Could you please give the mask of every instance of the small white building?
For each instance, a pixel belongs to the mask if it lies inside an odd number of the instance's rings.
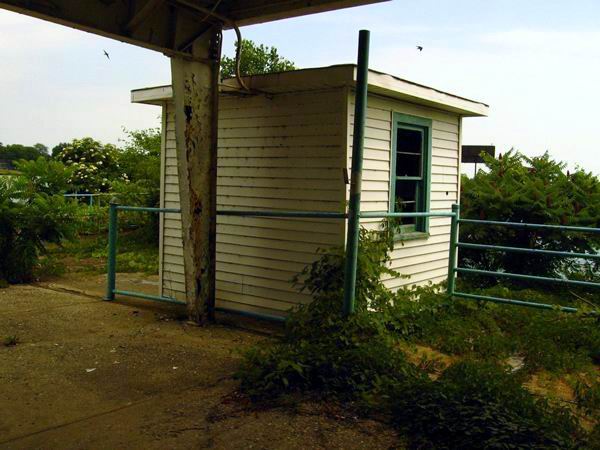
[[[351,163],[356,65],[335,66],[248,77],[244,81],[254,92],[250,95],[226,86],[235,84],[234,80],[226,80],[220,97],[217,209],[345,212],[348,195],[347,179]],[[375,71],[370,71],[362,188],[361,211],[447,211],[459,200],[462,118],[487,116],[487,105]],[[293,276],[318,257],[317,250],[345,244],[346,222],[339,219],[295,219],[219,216],[217,223],[216,307],[283,316],[294,305],[311,301],[310,294],[298,292],[291,282]],[[384,280],[391,289],[404,285],[444,281],[447,275],[450,218],[433,218],[406,221],[392,256],[392,267],[409,278]],[[132,90],[132,102],[161,106],[163,142],[161,177],[161,208],[179,208],[178,175],[171,86]],[[184,300],[186,294],[180,218],[178,214],[163,214],[160,227],[160,294]],[[380,219],[362,219],[362,226],[376,228]]]

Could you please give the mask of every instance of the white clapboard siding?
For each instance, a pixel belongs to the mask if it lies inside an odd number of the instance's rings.
[[[392,117],[394,112],[412,115],[432,120],[432,153],[430,210],[435,211],[447,211],[458,200],[459,184],[459,173],[460,119],[458,115],[401,101],[369,94],[365,135],[364,162],[361,205],[362,211],[387,211],[389,203],[390,170],[392,139]],[[387,287],[392,288],[415,284],[437,283],[443,281],[447,275],[450,223],[449,218],[430,218],[430,237],[397,243],[391,255],[392,260],[390,266],[401,274],[410,278],[388,278],[384,280]],[[348,168],[351,164],[352,141],[354,118],[354,95],[351,91],[348,97]],[[361,224],[369,229],[377,229],[381,221],[374,219],[362,219]]]
[[[343,177],[346,142],[346,110],[345,91],[339,89],[318,92],[290,93],[268,96],[236,97],[224,96],[220,99],[217,209],[343,211],[345,187]],[[318,250],[343,245],[344,222],[323,219],[292,219],[219,216],[217,223],[217,306],[241,310],[281,315],[293,305],[310,301],[310,295],[298,292],[291,279],[318,256]],[[176,214],[164,214],[161,245],[163,295],[185,299],[185,289],[180,216]],[[163,207],[179,208],[178,173],[172,104],[168,102],[164,109],[166,130],[162,180]]]
[[[244,97],[223,96],[220,103],[217,208],[222,209],[343,211],[348,192],[343,180],[343,173],[351,164],[354,99],[351,90],[341,89]],[[322,219],[293,219],[219,216],[217,222],[217,305],[238,310],[281,315],[294,305],[310,301],[310,297],[292,286],[292,278],[318,257],[318,250],[344,244],[345,224],[341,221]],[[370,94],[366,125],[361,210],[366,211],[387,211],[389,202],[392,113],[398,112],[431,119],[433,125],[430,210],[446,211],[458,200],[460,153],[460,117],[455,114]],[[399,242],[391,254],[391,267],[409,278],[384,278],[385,285],[392,289],[407,285],[442,282],[447,274],[450,222],[449,218],[430,218],[429,238]],[[162,221],[161,246],[162,294],[185,299],[185,286],[180,215],[165,214]],[[163,158],[161,200],[163,207],[179,208],[178,174],[172,104],[164,106]],[[381,222],[377,219],[363,219],[361,225],[376,230]]]

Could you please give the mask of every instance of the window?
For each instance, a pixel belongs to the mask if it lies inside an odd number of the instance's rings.
[[[393,118],[393,137],[390,190],[390,212],[429,212],[430,157],[431,153],[431,120],[402,114],[394,113]],[[400,233],[426,233],[428,229],[428,218],[403,218],[399,220],[400,226]]]

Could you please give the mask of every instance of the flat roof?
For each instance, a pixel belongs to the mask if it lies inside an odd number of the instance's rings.
[[[376,94],[459,114],[468,117],[488,116],[489,106],[482,102],[472,100],[404,79],[396,76],[373,70],[369,70],[369,93]],[[243,77],[245,84],[251,89],[266,93],[280,93],[311,90],[349,86],[356,86],[356,64],[346,64],[324,67],[312,68]],[[173,93],[170,85],[131,90],[131,101],[135,103],[159,104],[172,98]],[[236,79],[225,79],[221,85],[221,92],[239,92]]]

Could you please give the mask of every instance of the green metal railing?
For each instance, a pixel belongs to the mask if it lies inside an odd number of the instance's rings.
[[[116,295],[120,295],[173,304],[186,305],[186,302],[171,297],[160,295],[153,295],[135,291],[121,290],[116,288],[116,260],[118,244],[118,211],[126,211],[156,213],[180,213],[181,209],[173,208],[161,208],[130,206],[119,205],[116,201],[112,200],[109,207],[108,247],[107,270],[107,287],[105,300],[110,301],[114,300]],[[223,216],[257,217],[272,218],[304,218],[327,219],[347,219],[349,214],[334,212],[310,211],[269,211],[247,210],[219,210],[216,215]],[[456,217],[455,212],[394,213],[387,212],[364,212],[359,214],[358,218],[404,218],[427,217]],[[232,313],[249,317],[273,321],[284,321],[284,317],[260,313],[242,311],[220,307],[215,307],[216,311]]]
[[[116,295],[120,295],[148,300],[185,306],[187,303],[172,297],[161,295],[155,295],[134,291],[116,289],[116,261],[118,242],[118,211],[127,211],[157,213],[180,213],[182,210],[175,208],[161,208],[128,206],[120,205],[113,200],[110,204],[109,213],[108,247],[107,270],[107,287],[106,294],[104,299],[108,301],[114,300]],[[216,311],[236,314],[247,317],[278,322],[283,322],[285,318],[273,315],[248,311],[243,311],[221,307],[215,307]],[[274,217],[273,212],[249,211],[221,211],[220,215],[250,215],[266,217]],[[302,217],[311,216],[311,213],[302,213],[300,216],[297,212],[289,211],[284,211],[276,214],[275,217]],[[329,217],[328,213],[318,213],[320,217]]]
[[[107,287],[105,300],[111,301],[115,299],[115,295],[121,295],[169,303],[185,305],[186,303],[177,299],[165,296],[153,295],[139,292],[122,290],[116,289],[116,262],[117,250],[118,228],[118,211],[129,211],[159,213],[179,213],[180,209],[168,208],[155,208],[147,207],[125,206],[120,205],[112,199],[109,206],[108,248],[107,263]]]
[[[114,195],[110,193],[68,193],[62,195],[66,198],[70,198],[78,200],[80,198],[87,198],[87,202],[89,206],[94,206],[94,198],[98,198],[97,205],[100,205],[100,199],[109,196]]]
[[[585,287],[600,288],[600,283],[529,275],[458,267],[457,254],[460,248],[488,251],[516,252],[521,253],[596,260],[600,259],[600,254],[594,254],[523,248],[482,244],[465,243],[459,241],[458,229],[461,222],[485,226],[490,225],[499,225],[520,228],[539,228],[581,232],[600,233],[600,228],[592,228],[477,220],[460,219],[460,205],[454,204],[451,211],[442,211],[411,213],[377,212],[366,212],[358,213],[359,218],[371,218],[375,219],[392,218],[447,217],[451,219],[447,291],[449,295],[460,298],[543,309],[556,309],[566,312],[577,312],[577,308],[482,295],[458,291],[456,289],[456,279],[459,274],[470,274]],[[118,211],[125,211],[160,213],[181,213],[180,209],[124,206],[111,201],[109,212],[108,254],[107,271],[107,285],[106,300],[114,300],[115,294],[186,306],[186,302],[171,297],[117,289],[116,284],[116,267],[118,220]],[[216,215],[226,216],[281,218],[348,219],[347,213],[311,211],[268,211],[246,210],[219,210]],[[216,307],[216,311],[238,314],[249,317],[274,321],[285,321],[280,316]],[[344,309],[344,315],[352,312]]]
[[[577,308],[489,296],[456,291],[456,279],[459,274],[469,274],[556,284],[595,288],[600,288],[600,283],[595,282],[546,277],[522,274],[466,268],[457,266],[457,252],[459,248],[487,251],[513,252],[518,253],[543,255],[570,258],[600,260],[600,254],[535,249],[460,242],[458,235],[458,225],[464,223],[485,226],[502,226],[525,229],[542,229],[569,232],[600,233],[600,228],[566,226],[482,220],[466,219],[461,219],[459,205],[453,205],[453,210],[455,214],[452,219],[451,230],[451,237],[449,253],[448,290],[449,295],[466,299],[483,301],[542,309],[559,310],[565,312],[578,312]]]

